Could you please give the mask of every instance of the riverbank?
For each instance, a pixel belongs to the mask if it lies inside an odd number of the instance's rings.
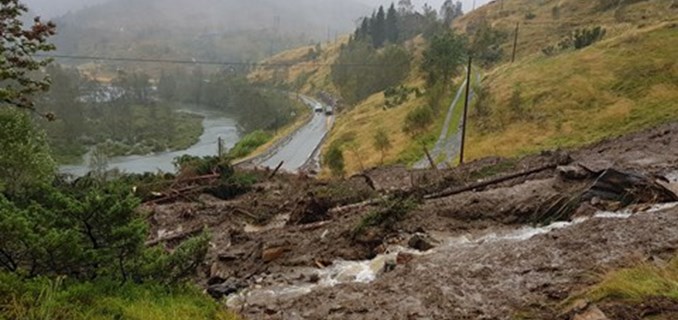
[[[265,143],[259,145],[254,150],[250,151],[244,156],[237,156],[235,162],[237,164],[250,162],[254,159],[262,157],[273,150],[300,129],[304,126],[308,124],[313,117],[312,109],[302,101],[294,100],[296,104],[296,116],[294,121],[283,127],[275,132],[267,139]]]
[[[211,156],[217,155],[218,149],[219,138],[222,139],[223,147],[228,148],[232,148],[240,139],[237,123],[233,118],[218,112],[193,109],[182,109],[181,113],[186,114],[189,112],[202,119],[200,125],[202,132],[198,138],[196,143],[192,144],[189,148],[176,151],[168,151],[155,153],[148,155],[134,155],[108,158],[107,163],[108,169],[116,169],[127,173],[164,172],[175,172],[174,162],[173,164],[174,159],[183,155],[189,155],[198,157]],[[90,171],[90,166],[87,163],[79,165],[69,165],[61,166],[60,171],[63,173],[81,176]]]
[[[80,165],[88,163],[88,151],[98,148],[100,152],[109,158],[126,156],[141,156],[156,153],[177,151],[184,150],[199,142],[200,136],[204,133],[203,124],[205,116],[198,111],[194,111],[170,104],[154,104],[150,105],[134,105],[122,107],[101,106],[93,107],[87,111],[83,126],[72,129],[80,132],[81,138],[74,141],[70,140],[66,141],[55,138],[50,140],[55,158],[60,165]],[[52,126],[62,126],[57,120],[57,124],[45,124],[48,131],[53,130]]]

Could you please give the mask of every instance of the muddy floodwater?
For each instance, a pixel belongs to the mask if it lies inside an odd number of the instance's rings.
[[[185,150],[159,153],[142,156],[138,155],[110,158],[108,164],[108,169],[117,169],[124,172],[131,173],[139,173],[163,171],[164,172],[173,172],[175,169],[173,163],[174,158],[184,155],[203,156],[217,155],[218,149],[218,139],[223,138],[225,148],[231,148],[239,141],[240,137],[237,127],[237,122],[233,119],[223,114],[204,111],[199,111],[191,110],[190,112],[202,115],[206,118],[203,121],[204,131],[200,138],[198,143]],[[82,176],[91,171],[88,162],[89,154],[84,157],[83,164],[62,166],[59,170],[63,173],[78,176]]]

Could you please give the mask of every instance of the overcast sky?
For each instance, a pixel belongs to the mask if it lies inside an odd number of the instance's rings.
[[[21,0],[25,3],[32,9],[32,11],[47,18],[53,18],[64,14],[70,11],[74,11],[89,5],[93,5],[99,3],[111,0]],[[439,9],[445,0],[411,0],[418,10],[426,3],[437,9]],[[397,3],[397,0],[356,0],[373,6],[377,6],[381,4],[389,5],[392,1]],[[464,11],[467,12],[471,10],[474,0],[462,0],[464,7]],[[486,3],[492,0],[476,0],[476,7]],[[244,1],[251,1],[249,0],[241,0]]]

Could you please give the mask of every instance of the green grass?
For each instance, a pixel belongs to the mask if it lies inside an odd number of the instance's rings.
[[[678,257],[676,257],[665,266],[661,267],[647,263],[643,263],[635,267],[614,271],[603,276],[602,281],[587,292],[585,296],[593,301],[616,300],[642,301],[645,299],[655,297],[665,297],[678,299]]]
[[[273,137],[271,134],[266,132],[262,130],[257,130],[247,135],[240,140],[229,152],[229,156],[235,159],[243,158],[248,156],[254,151],[261,146],[269,142]]]
[[[678,33],[675,26],[664,24],[629,32],[597,43],[585,49],[565,52],[553,57],[534,56],[515,64],[501,67],[491,73],[486,84],[490,89],[493,102],[489,116],[471,121],[468,138],[468,154],[471,159],[493,156],[514,157],[538,152],[545,149],[578,147],[599,141],[605,138],[618,136],[678,120],[678,65],[673,58],[673,49],[678,41]],[[513,93],[518,86],[521,90],[520,113],[510,106]]]
[[[151,284],[140,285],[129,283],[121,285],[115,282],[102,281],[82,283],[71,283],[67,280],[51,280],[43,278],[24,280],[10,274],[0,273],[0,319],[57,320],[113,319],[152,320],[197,319],[234,320],[239,318],[230,313],[209,297],[203,294],[196,288],[188,285],[169,287]]]
[[[488,178],[496,176],[507,172],[516,168],[517,161],[513,159],[509,159],[511,160],[506,160],[494,165],[487,166],[480,169],[471,173],[471,179],[476,180]]]

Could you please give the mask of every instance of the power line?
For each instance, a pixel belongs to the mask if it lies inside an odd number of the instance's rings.
[[[394,67],[395,65],[380,64],[360,63],[347,64],[331,63],[306,62],[292,63],[260,63],[238,62],[226,62],[197,60],[193,59],[189,60],[175,59],[139,58],[115,57],[93,56],[76,55],[54,54],[36,54],[35,57],[52,59],[73,60],[99,61],[120,62],[145,63],[162,63],[175,64],[198,65],[251,67],[280,68],[288,68],[302,66],[318,67],[329,66],[352,67]]]

